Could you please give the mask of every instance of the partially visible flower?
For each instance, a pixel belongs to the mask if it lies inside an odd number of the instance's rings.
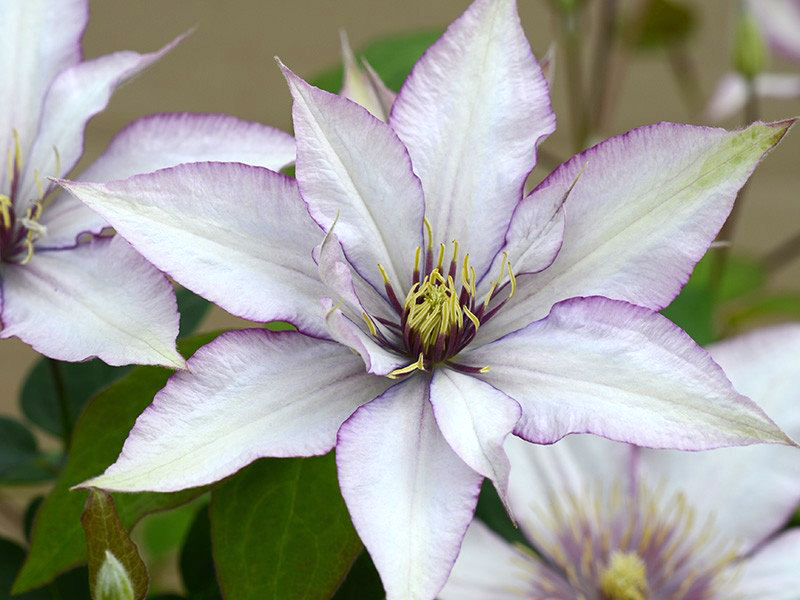
[[[364,58],[359,60],[355,56],[345,32],[341,30],[340,34],[343,63],[343,83],[340,95],[359,104],[369,111],[372,115],[384,122],[388,120],[396,94],[385,85],[378,74]]]
[[[168,52],[178,40],[157,52],[145,55],[124,51],[82,62],[80,40],[89,14],[86,0],[13,0],[0,2],[0,29],[4,32],[0,49],[0,324],[0,338],[16,336],[52,358],[76,361],[96,356],[110,364],[146,363],[181,367],[185,363],[174,347],[179,325],[173,289],[167,280],[120,237],[99,236],[108,225],[100,216],[54,186],[49,179],[63,176],[75,166],[82,152],[84,127],[90,118],[106,106],[114,89]],[[270,128],[213,115],[159,115],[139,120],[120,134],[101,158],[83,174],[92,181],[108,181],[188,161],[211,160],[245,161],[274,169],[294,160],[293,139]]]
[[[188,370],[175,375],[137,421],[117,462],[90,484],[113,490],[175,490],[217,481],[261,456],[308,456],[336,449],[340,485],[354,524],[378,568],[390,599],[432,599],[444,583],[474,510],[483,477],[490,477],[505,498],[509,464],[502,445],[509,433],[537,443],[551,443],[572,432],[589,432],[649,446],[695,449],[762,442],[787,443],[788,439],[753,402],[735,392],[719,367],[687,335],[657,313],[676,296],[730,212],[735,195],[761,159],[784,135],[792,123],[757,124],[738,132],[670,124],[642,128],[605,142],[566,162],[525,198],[522,187],[535,163],[538,144],[555,129],[546,80],[531,53],[513,0],[477,0],[418,61],[384,122],[350,100],[317,90],[283,67],[292,94],[297,151],[296,180],[256,167],[207,163],[181,166],[106,184],[63,182],[66,187],[97,211],[151,261],[181,283],[233,313],[255,321],[286,320],[297,326],[299,332],[241,331],[223,335],[193,355]]]
[[[724,120],[740,112],[745,107],[749,91],[748,87],[752,85],[754,94],[760,99],[793,99],[800,98],[800,74],[765,72],[757,67],[755,72],[748,74],[741,72],[728,72],[720,81],[706,109],[706,117],[714,121]],[[753,24],[755,29],[749,37],[760,35],[773,51],[800,64],[800,0],[749,0],[743,5],[740,23]],[[748,48],[739,48],[737,43],[737,58],[750,52]],[[762,42],[755,40],[737,40],[749,46],[757,45]],[[736,64],[750,64],[745,56],[745,60],[738,60]],[[759,53],[756,48],[751,53]],[[759,64],[760,59],[754,61]]]
[[[480,522],[471,525],[450,578],[440,596],[442,600],[584,599],[591,600],[788,600],[796,598],[800,587],[800,528],[779,532],[800,503],[800,457],[795,449],[776,446],[721,449],[697,454],[645,449],[588,436],[571,436],[550,447],[536,447],[509,440],[508,454],[512,464],[509,497],[521,528],[539,555],[521,547],[512,547]],[[738,389],[763,405],[791,435],[800,435],[800,325],[787,325],[762,330],[714,345],[710,351]]]

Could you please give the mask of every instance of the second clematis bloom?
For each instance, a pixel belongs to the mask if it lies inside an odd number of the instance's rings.
[[[418,62],[383,122],[352,101],[314,88],[283,67],[294,100],[293,115],[297,146],[296,180],[253,166],[207,163],[181,166],[106,184],[62,182],[75,195],[106,218],[136,249],[182,284],[239,316],[256,321],[289,320],[299,331],[278,333],[257,329],[227,333],[194,354],[187,371],[176,374],[137,421],[116,463],[86,484],[119,491],[171,491],[220,480],[261,456],[309,456],[336,450],[340,484],[354,524],[379,570],[389,599],[432,599],[444,584],[472,516],[483,477],[490,477],[505,499],[510,466],[502,445],[510,433],[535,443],[551,443],[572,432],[588,432],[642,445],[697,450],[731,445],[790,441],[754,403],[735,391],[720,368],[687,335],[657,313],[674,298],[726,219],[736,194],[766,152],[782,138],[791,123],[759,124],[738,132],[670,124],[650,126],[607,141],[566,162],[524,199],[522,186],[535,163],[537,145],[556,127],[545,80],[530,51],[513,0],[477,0]]]
[[[97,357],[112,365],[136,363],[184,367],[184,360],[174,347],[179,325],[173,286],[122,238],[102,235],[109,223],[50,181],[71,171],[82,154],[84,129],[88,121],[105,107],[116,87],[163,56],[177,41],[150,55],[123,51],[87,61],[81,61],[81,37],[88,18],[87,0],[0,0],[0,31],[4,32],[0,55],[0,321],[0,338],[18,337],[43,354],[61,360],[77,361]],[[108,181],[181,163],[202,160],[241,161],[277,169],[294,160],[294,142],[290,136],[270,128],[219,115],[153,115],[136,121],[118,135],[103,155],[81,175],[92,181]]]
[[[800,587],[800,527],[780,532],[800,503],[800,461],[796,449],[774,446],[720,449],[699,454],[647,449],[587,436],[571,436],[550,447],[535,447],[509,439],[508,450],[512,465],[509,499],[521,528],[540,555],[510,545],[478,521],[472,523],[441,600],[587,599],[612,600],[792,600]],[[764,329],[713,345],[709,350],[737,386],[765,407],[791,435],[800,436],[800,324]]]

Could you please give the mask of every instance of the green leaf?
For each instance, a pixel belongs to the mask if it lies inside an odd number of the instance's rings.
[[[192,334],[198,327],[212,305],[207,300],[185,288],[179,288],[176,292],[178,307],[180,314],[180,326],[179,337],[185,337]]]
[[[668,46],[684,41],[696,29],[697,23],[695,14],[690,6],[685,3],[674,0],[647,0],[644,4],[623,28],[623,34],[626,41],[631,45],[639,49],[646,50]]]
[[[109,388],[91,401],[76,425],[69,459],[54,487],[40,508],[35,519],[31,549],[14,587],[15,592],[22,592],[47,584],[59,573],[83,563],[86,558],[86,549],[80,519],[86,495],[85,491],[70,492],[70,487],[100,473],[116,459],[135,420],[166,382],[173,371],[158,367],[138,367],[126,377]],[[203,488],[197,488],[172,494],[148,493],[114,495],[122,524],[128,530],[146,514],[182,505],[204,492]],[[188,357],[198,348],[212,340],[218,334],[206,334],[179,342],[180,351]]]
[[[346,578],[334,596],[332,600],[383,600],[386,596],[380,577],[367,551],[363,550],[357,558]]]
[[[210,510],[215,563],[219,582],[225,597],[240,600],[260,600],[329,599],[340,585],[362,548],[360,541],[352,525],[338,486],[334,456],[330,454],[318,457],[287,459],[261,459],[213,489]]]
[[[26,509],[23,521],[23,528],[25,539],[30,543],[31,538],[33,523],[37,512],[44,500],[44,495],[38,495],[32,499]]]
[[[7,417],[0,417],[0,484],[7,485],[11,484],[32,483],[49,480],[55,477],[56,467],[48,457],[41,453],[33,435],[22,423]]]
[[[25,556],[25,550],[12,541],[0,538],[0,600],[52,600],[56,599],[67,600],[85,600],[89,597],[88,580],[88,573],[85,568],[77,569],[61,576],[46,589],[37,590],[20,595],[11,596],[11,589],[12,583],[24,560]]]
[[[90,593],[97,600],[144,600],[149,584],[149,574],[136,546],[121,523],[112,496],[106,492],[91,487],[81,521],[86,537]]]
[[[209,497],[206,493],[191,502],[173,510],[147,515],[137,527],[137,539],[140,540],[143,552],[150,563],[167,560],[179,550],[184,542],[197,512],[207,504]]]
[[[718,339],[714,320],[716,307],[720,304],[739,299],[761,288],[765,281],[765,276],[758,263],[740,257],[732,256],[728,258],[716,298],[711,289],[714,255],[709,252],[698,264],[689,281],[680,294],[662,313],[684,330],[700,345],[706,345]]]
[[[371,43],[361,52],[356,53],[360,57],[364,57],[380,76],[389,88],[398,91],[409,74],[412,68],[422,55],[442,34],[440,30],[410,32],[382,38]],[[341,65],[319,74],[309,80],[312,84],[332,93],[338,93],[342,85],[343,69]]]
[[[180,570],[184,585],[189,595],[192,600],[223,600],[216,579],[211,547],[210,519],[207,505],[198,511],[184,542],[180,557]]]
[[[476,510],[476,517],[483,521],[486,525],[508,541],[512,543],[518,542],[524,544],[528,543],[518,528],[513,524],[494,487],[490,480],[485,479],[482,486]]]
[[[46,431],[62,438],[64,434],[61,414],[51,365],[46,358],[37,362],[28,374],[21,390],[20,401],[23,413],[28,419]],[[56,362],[64,382],[70,422],[74,423],[91,397],[101,390],[128,373],[133,367],[112,367],[97,359],[80,363]],[[179,289],[176,293],[181,316],[180,325],[180,336],[186,336],[195,330],[210,307],[210,303],[186,289]]]
[[[746,325],[755,322],[773,322],[779,320],[800,320],[800,294],[780,294],[756,299],[739,307],[726,318],[729,329],[736,331],[743,329]]]

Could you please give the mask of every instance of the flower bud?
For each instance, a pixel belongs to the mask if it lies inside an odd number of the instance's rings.
[[[94,592],[95,600],[134,600],[134,594],[132,582],[125,568],[119,560],[107,549],[105,552],[105,559],[98,572]]]
[[[764,69],[766,61],[766,48],[761,33],[755,20],[749,12],[745,11],[740,16],[735,36],[734,59],[735,69],[744,77],[750,80],[754,78]]]

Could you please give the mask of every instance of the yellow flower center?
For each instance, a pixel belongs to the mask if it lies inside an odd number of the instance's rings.
[[[609,564],[600,574],[599,584],[603,600],[644,600],[648,598],[649,590],[646,567],[641,558],[634,552],[622,552],[616,551],[611,556]]]

